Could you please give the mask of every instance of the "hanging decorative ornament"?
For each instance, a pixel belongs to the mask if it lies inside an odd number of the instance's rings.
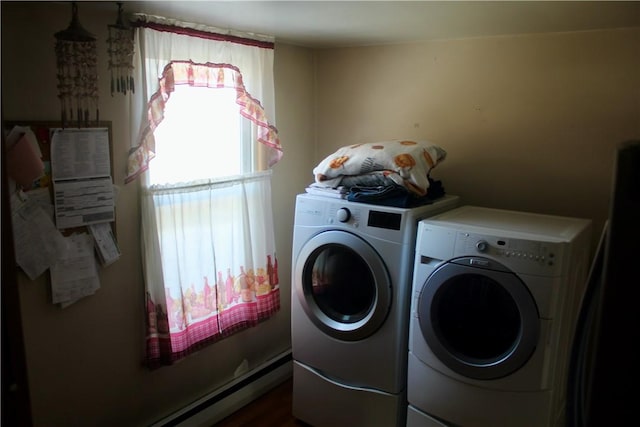
[[[55,49],[57,66],[58,94],[61,105],[61,116],[62,126],[65,127],[68,122],[77,121],[78,127],[87,126],[89,122],[90,109],[95,109],[96,121],[99,122],[98,95],[97,53],[95,36],[83,28],[78,19],[78,8],[76,2],[72,2],[72,19],[68,29],[55,33],[56,42]]]
[[[134,80],[132,75],[133,65],[134,41],[134,29],[123,20],[123,13],[122,2],[118,2],[118,14],[116,24],[108,26],[109,32],[108,44],[109,64],[109,68],[111,75],[111,96],[116,92],[125,94],[129,91],[134,93]]]

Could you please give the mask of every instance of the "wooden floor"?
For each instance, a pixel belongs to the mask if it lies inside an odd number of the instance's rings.
[[[253,402],[216,424],[215,427],[234,427],[249,426],[254,427],[258,426],[263,427],[310,427],[309,425],[294,418],[291,411],[292,405],[292,391],[293,383],[291,378]]]

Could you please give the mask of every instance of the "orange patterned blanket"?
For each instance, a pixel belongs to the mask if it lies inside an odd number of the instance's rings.
[[[378,175],[398,185],[402,185],[417,196],[426,196],[429,186],[428,175],[432,169],[445,159],[446,151],[440,147],[424,141],[402,140],[359,144],[342,147],[332,154],[328,156],[314,168],[313,172],[316,183],[334,188],[340,186],[346,176],[352,184],[355,178],[362,177],[363,182],[370,181],[373,176]]]

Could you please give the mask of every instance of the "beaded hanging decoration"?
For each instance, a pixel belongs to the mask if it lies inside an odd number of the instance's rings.
[[[88,126],[90,119],[90,111],[95,109],[95,121],[99,122],[98,91],[97,55],[96,37],[83,28],[78,19],[78,8],[76,3],[72,1],[72,19],[69,27],[65,30],[55,33],[56,42],[55,47],[57,70],[58,92],[61,108],[61,121],[63,127],[72,122],[77,122],[77,127]]]
[[[118,14],[116,23],[108,26],[109,33],[108,44],[109,64],[108,64],[111,75],[111,95],[113,96],[115,92],[124,94],[135,91],[134,80],[132,75],[133,65],[134,41],[134,29],[123,20],[123,12],[122,3],[118,1]]]

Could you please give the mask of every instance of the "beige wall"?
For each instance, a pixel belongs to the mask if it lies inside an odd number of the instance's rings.
[[[293,206],[295,194],[302,191],[310,173],[310,153],[313,147],[312,114],[312,55],[308,50],[278,44],[275,51],[276,121],[285,153],[282,161],[274,167],[273,184],[274,217],[282,296],[280,312],[267,322],[208,347],[173,366],[150,371],[143,367],[144,341],[143,284],[140,260],[138,185],[123,183],[128,145],[128,100],[123,95],[110,97],[106,53],[107,25],[115,21],[115,3],[104,13],[104,6],[79,2],[80,23],[98,37],[101,120],[112,120],[114,151],[115,183],[121,189],[117,202],[117,233],[122,256],[118,262],[100,271],[101,290],[64,310],[51,304],[45,276],[31,283],[22,273],[19,285],[34,423],[38,426],[54,427],[89,426],[140,426],[150,424],[200,397],[232,379],[236,369],[246,358],[251,368],[290,348],[290,277]],[[57,120],[59,116],[57,99],[53,34],[67,27],[70,21],[70,5],[64,2],[34,3],[2,3],[2,104],[4,120]]]
[[[397,138],[424,138],[447,149],[448,157],[433,173],[432,178],[441,179],[448,193],[460,195],[465,203],[494,207],[591,218],[595,221],[596,239],[606,217],[611,183],[614,147],[627,138],[640,138],[640,29],[434,41],[414,44],[379,46],[319,51],[316,56],[317,122],[315,135],[318,147],[317,162],[341,145]]]
[[[115,182],[121,189],[117,205],[117,230],[123,258],[101,272],[101,291],[63,310],[50,304],[45,278],[32,282],[21,276],[20,291],[34,419],[37,426],[144,426],[228,381],[245,357],[253,367],[289,347],[291,242],[295,195],[311,182],[313,166],[338,147],[356,142],[411,137],[425,138],[444,147],[450,155],[434,172],[434,178],[442,179],[448,192],[461,195],[467,203],[593,218],[600,227],[606,216],[614,147],[621,140],[640,136],[640,29],[581,33],[428,42],[415,44],[314,51],[277,43],[275,52],[276,122],[285,152],[283,160],[274,167],[273,184],[274,217],[282,292],[282,310],[274,319],[194,354],[174,366],[150,372],[141,366],[144,348],[143,286],[139,250],[138,184],[123,185],[127,147],[128,104],[124,96],[110,97],[105,53],[106,27],[116,18],[95,4],[80,3],[80,20],[101,42],[99,54],[101,118],[113,122]],[[68,3],[2,3],[2,103],[4,120],[56,120],[58,115],[52,34],[68,26],[70,10]]]

